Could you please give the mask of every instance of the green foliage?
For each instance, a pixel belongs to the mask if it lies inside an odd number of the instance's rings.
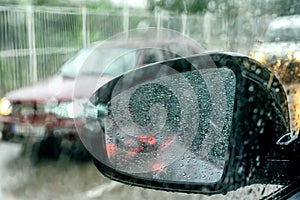
[[[300,5],[298,0],[273,0],[271,5],[267,11],[268,12],[272,14],[275,13],[280,16],[285,15],[300,14]]]
[[[86,7],[90,9],[101,10],[105,10],[107,11],[116,9],[116,7],[108,0],[100,0],[98,1],[87,1],[86,3]]]
[[[271,15],[282,16],[287,15],[300,14],[300,7],[299,0],[268,0],[267,2],[263,0],[254,0],[256,1],[251,1],[249,4],[250,9],[258,15],[271,14]]]
[[[57,0],[31,0],[31,4],[34,5],[36,5],[41,6],[39,5],[46,6],[70,6],[68,2],[67,1]],[[30,5],[30,0],[29,3]]]
[[[178,13],[183,13],[190,14],[201,13],[205,11],[207,4],[209,0],[148,0],[148,8],[151,12],[152,11],[157,8],[159,8],[173,12]]]
[[[27,4],[31,4],[37,6],[52,6],[59,7],[63,6],[72,7],[80,7],[85,6],[90,9],[103,10],[112,10],[117,8],[112,4],[110,0],[83,0],[79,1],[65,0],[23,0],[15,0],[15,2],[19,2],[19,5],[23,5],[25,3]],[[4,1],[2,0],[0,0],[0,1]]]
[[[238,9],[237,9],[242,3],[243,6],[248,8],[248,10],[258,15],[270,14],[279,16],[286,15],[300,14],[300,7],[299,0],[238,0],[194,0],[148,0],[148,8],[151,12],[157,8],[167,10],[171,12],[179,13],[194,14],[202,13],[206,10],[209,10],[208,6],[209,3],[215,3],[217,7],[223,7],[222,11],[227,15],[235,16]],[[212,12],[219,12],[217,9],[215,10],[210,10]]]

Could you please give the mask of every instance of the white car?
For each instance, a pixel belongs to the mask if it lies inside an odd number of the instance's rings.
[[[260,62],[265,64],[269,69],[277,75],[282,83],[294,83],[300,81],[300,20],[300,15],[294,15],[290,16],[286,16],[277,18],[270,23],[262,41],[254,47],[250,53],[250,57],[251,57]]]

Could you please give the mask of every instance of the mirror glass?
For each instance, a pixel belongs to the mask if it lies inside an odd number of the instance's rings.
[[[211,68],[171,74],[134,84],[130,87],[124,88],[124,83],[132,81],[132,76],[123,76],[113,88],[110,101],[99,106],[106,109],[106,114],[98,119],[103,129],[105,143],[104,148],[106,153],[105,158],[100,156],[96,158],[106,165],[118,171],[135,177],[152,180],[181,182],[214,183],[221,179],[225,166],[232,120],[236,84],[234,72],[227,68]],[[164,70],[163,65],[160,70]]]

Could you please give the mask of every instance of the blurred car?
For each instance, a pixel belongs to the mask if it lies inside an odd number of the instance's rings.
[[[185,56],[195,54],[200,52],[198,46],[187,43],[181,43],[175,40],[171,41],[164,41],[118,41],[102,43],[96,43],[86,48],[81,49],[78,53],[62,65],[58,73],[46,80],[36,83],[31,86],[22,88],[8,93],[0,101],[0,125],[2,133],[2,140],[19,142],[29,140],[22,140],[30,138],[30,144],[34,144],[32,151],[38,158],[45,153],[58,158],[60,153],[60,145],[63,137],[74,141],[73,154],[79,153],[84,149],[80,142],[78,138],[76,127],[84,124],[82,113],[77,113],[78,109],[74,107],[79,102],[83,102],[89,98],[98,87],[104,84],[116,76],[133,69],[147,64],[170,59],[180,56]]]
[[[255,47],[254,47],[250,53],[250,57],[251,57],[260,62],[266,64],[269,69],[277,75],[282,83],[294,83],[300,81],[300,20],[300,15],[293,15],[291,16],[286,16],[277,18],[270,23],[262,41]]]

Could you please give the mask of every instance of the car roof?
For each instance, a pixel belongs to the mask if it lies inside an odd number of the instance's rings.
[[[202,48],[192,41],[189,40],[184,38],[173,38],[169,40],[154,39],[148,40],[138,39],[130,40],[132,39],[124,40],[100,41],[93,43],[89,46],[86,48],[93,48],[98,49],[96,48],[102,49],[107,47],[108,48],[126,48],[134,50],[139,49],[154,48],[161,49],[175,53],[181,56],[187,56],[193,54],[198,54],[202,52],[203,52]]]
[[[174,45],[180,45],[184,46],[197,47],[197,45],[196,45],[191,42],[187,40],[174,38],[175,39],[169,40],[162,40],[158,39],[148,40],[141,40],[143,39],[137,40],[122,40],[102,41],[98,41],[92,44],[91,46],[97,47],[95,46],[110,47],[121,47],[142,48],[153,47],[153,48],[157,47],[157,48]]]

